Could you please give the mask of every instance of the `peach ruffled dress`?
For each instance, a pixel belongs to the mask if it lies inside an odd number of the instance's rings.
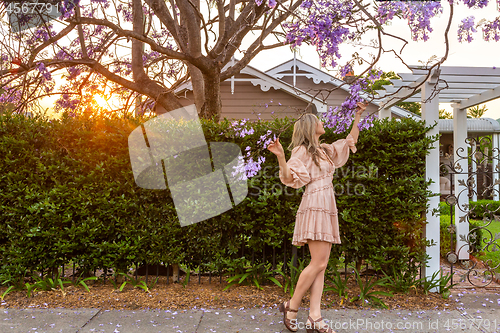
[[[327,157],[320,149],[320,153],[324,159],[318,159],[321,169],[314,163],[311,155],[303,145],[293,148],[291,157],[287,163],[294,181],[284,182],[281,169],[279,175],[281,180],[284,184],[293,188],[299,188],[306,185],[302,200],[297,212],[292,244],[296,246],[302,246],[306,244],[308,239],[340,244],[338,216],[332,180],[335,169],[343,166],[348,161],[350,149],[354,154],[356,152],[355,141],[350,133],[346,139],[337,140],[331,144],[320,144],[325,149]]]

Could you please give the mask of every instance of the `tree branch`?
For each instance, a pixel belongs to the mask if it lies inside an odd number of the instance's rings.
[[[80,23],[84,24],[101,25],[106,26],[112,29],[118,36],[130,38],[134,38],[147,44],[151,47],[151,49],[158,52],[166,55],[174,59],[183,60],[196,63],[197,60],[185,54],[171,50],[171,49],[160,46],[148,37],[141,35],[129,30],[125,30],[112,23],[108,21],[94,18],[83,17],[80,19]],[[77,23],[74,19],[68,19],[68,22],[72,22]]]

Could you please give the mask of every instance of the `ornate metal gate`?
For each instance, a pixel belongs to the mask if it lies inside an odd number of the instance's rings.
[[[442,231],[441,241],[446,246],[449,238],[450,245],[445,257],[450,264],[452,275],[456,275],[458,270],[459,280],[454,276],[452,283],[468,281],[473,287],[485,287],[496,281],[493,285],[497,285],[500,271],[500,232],[494,233],[494,226],[500,224],[500,201],[480,205],[469,202],[474,197],[481,199],[491,199],[496,192],[497,201],[500,194],[498,190],[498,184],[500,184],[500,153],[498,148],[492,149],[491,137],[482,137],[478,138],[467,138],[466,143],[469,149],[457,148],[454,156],[449,156],[449,163],[441,163],[440,167],[442,182],[446,183],[448,178],[450,182],[449,194],[441,196],[448,205],[450,212],[450,220],[444,235]],[[467,223],[470,228],[466,234],[459,234],[458,247],[456,237],[457,229],[454,213],[460,215],[459,224]],[[469,253],[468,260],[459,260],[459,254],[462,250]],[[487,259],[483,261],[474,258],[478,255],[485,259],[490,252],[495,259]],[[469,166],[469,170],[463,170],[461,164],[465,160]],[[454,188],[455,176],[464,175],[458,179],[458,188]],[[460,205],[461,197],[467,196],[466,204]],[[441,252],[446,251],[442,246]]]

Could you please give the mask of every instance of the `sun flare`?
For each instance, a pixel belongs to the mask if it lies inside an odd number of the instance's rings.
[[[102,108],[109,108],[109,105],[107,101],[103,96],[99,95],[94,95],[94,97],[93,97],[96,103]]]

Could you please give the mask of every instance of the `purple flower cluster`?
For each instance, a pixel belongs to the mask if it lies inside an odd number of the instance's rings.
[[[277,1],[275,0],[268,0],[267,2],[267,6],[270,8],[275,8],[275,7],[277,3]],[[256,6],[260,6],[266,1],[262,0],[255,0],[255,3],[258,5]]]
[[[358,102],[362,102],[363,98],[359,95],[362,89],[366,88],[371,80],[365,79],[364,78],[358,80],[350,86],[350,94],[340,106],[334,108],[330,107],[326,113],[321,117],[324,122],[324,127],[333,129],[334,133],[343,133],[352,125]],[[357,127],[361,130],[371,127],[375,116],[367,117],[360,121]],[[380,72],[381,71],[372,73],[374,80]]]
[[[416,41],[420,39],[427,41],[429,37],[428,33],[433,31],[430,25],[430,19],[443,11],[443,9],[440,2],[431,1],[417,2],[388,1],[382,3],[378,8],[377,17],[382,24],[393,19],[397,15],[401,15],[407,19],[412,33],[412,38]]]
[[[59,7],[59,11],[60,11],[62,15],[59,19],[66,19],[72,16],[73,16],[75,6],[79,6],[79,0],[62,0],[60,3]]]
[[[68,79],[72,80],[77,78],[81,73],[82,72],[81,68],[75,67],[77,66],[71,66],[73,67],[68,67],[67,70],[69,74]]]
[[[127,5],[121,4],[123,3],[118,4],[117,8],[117,12],[122,14],[123,17],[126,22],[131,22],[133,21],[133,17],[132,10],[131,2],[127,2],[129,3]]]
[[[248,135],[254,134],[254,130],[249,123],[247,123],[248,119],[246,118],[241,120],[232,122],[230,128],[234,131],[234,135],[237,137],[241,137],[242,138]]]
[[[349,72],[352,72],[353,68],[352,70],[352,65],[349,63],[345,64],[347,65],[341,67],[340,72],[340,74],[342,78],[346,76]]]
[[[500,17],[497,17],[496,19],[491,22],[487,23],[484,24],[483,28],[483,32],[484,40],[489,41],[494,39],[497,43],[500,39]]]
[[[38,43],[42,43],[50,39],[50,37],[55,36],[56,32],[52,30],[53,27],[51,23],[47,23],[47,27],[43,26],[37,28],[26,42],[27,45],[34,45]],[[49,31],[46,30],[48,29]]]
[[[253,177],[258,174],[261,169],[261,164],[265,162],[265,157],[261,156],[258,157],[257,161],[254,161],[253,157],[247,153],[246,158],[242,156],[239,157],[238,164],[234,168],[232,175],[233,177],[237,177],[240,180],[245,180]]]
[[[460,26],[459,24],[458,33],[458,38],[459,42],[462,42],[466,40],[470,43],[473,40],[472,33],[475,33],[477,31],[474,25],[474,16],[469,16],[469,17],[462,19]]]
[[[132,67],[130,58],[125,58],[122,60],[118,60],[113,63],[113,71],[116,75],[116,73],[120,73],[122,75],[127,76],[131,74],[132,72]]]
[[[489,1],[487,0],[462,0],[464,4],[468,6],[470,8],[481,8],[486,7]]]
[[[62,94],[60,98],[55,102],[55,106],[54,108],[57,113],[57,111],[66,110],[75,110],[78,105],[80,102],[80,100],[76,98],[72,99],[70,95],[68,94]]]
[[[2,87],[3,93],[0,94],[0,104],[6,104],[10,103],[17,104],[19,103],[21,99],[22,89],[18,89],[9,85],[6,85]]]
[[[366,117],[360,120],[358,127],[360,131],[367,129],[373,126],[373,123],[376,118],[378,118],[378,115],[376,114],[371,114]]]
[[[430,19],[439,13],[442,13],[443,9],[440,2],[428,1],[430,2],[410,2],[408,6],[406,11],[405,18],[407,18],[410,29],[412,33],[413,40],[416,41],[420,40],[427,41],[429,37],[427,32],[432,32],[433,30],[430,25]]]
[[[396,2],[390,1],[385,1],[380,4],[380,5],[377,10],[377,17],[380,23],[383,24],[393,19],[395,15],[400,14],[401,14],[405,11],[406,7],[406,3],[401,1],[394,1]]]
[[[149,53],[145,52],[142,57],[143,61],[143,66],[145,66],[145,67],[151,62],[156,59],[161,57],[162,55],[162,54],[156,51],[152,51]]]
[[[260,148],[261,145],[263,149],[266,149],[269,144],[270,143],[274,140],[276,140],[276,136],[274,135],[273,134],[271,130],[268,130],[265,135],[260,136],[259,141],[258,139],[257,144]],[[272,139],[271,136],[271,135],[273,135]]]
[[[245,180],[254,176],[261,170],[261,164],[265,162],[265,157],[259,155],[255,160],[250,146],[245,147],[245,155],[241,157],[234,169],[233,176],[239,179]],[[233,130],[236,137],[243,137],[254,134],[255,132],[251,125],[247,122],[248,118],[241,120],[232,122],[230,130]],[[269,129],[265,134],[260,137],[257,142],[257,147],[264,149],[266,149],[269,143],[273,140],[271,137],[272,135],[275,141],[276,137]]]
[[[48,70],[43,62],[40,62],[37,66],[37,70],[41,73],[43,77],[43,82],[52,80],[52,78],[51,74]]]
[[[286,31],[286,41],[291,43],[293,47],[300,46],[303,42],[307,42],[315,46],[320,56],[323,66],[329,66],[336,67],[337,61],[341,56],[339,52],[339,45],[348,39],[354,38],[348,27],[344,26],[343,21],[351,17],[354,6],[353,2],[349,1],[335,0],[321,0],[312,2],[308,1],[302,4],[300,12],[298,14],[299,19],[297,22],[287,23],[283,25]]]

